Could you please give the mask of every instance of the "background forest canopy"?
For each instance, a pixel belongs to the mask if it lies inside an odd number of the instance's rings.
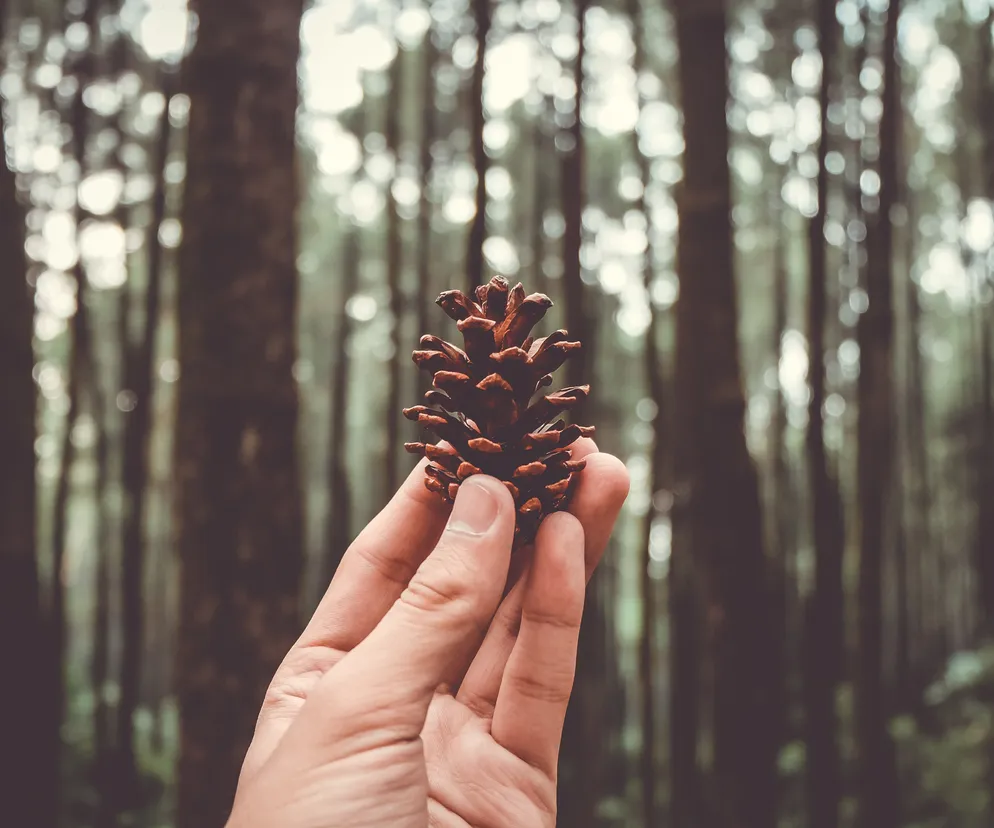
[[[994,649],[987,642],[994,611],[994,253],[994,4],[980,0],[198,0],[192,12],[182,0],[0,0],[2,132],[6,157],[0,180],[0,652],[31,684],[0,681],[12,770],[0,776],[4,818],[19,826],[221,826],[266,684],[354,538],[413,466],[402,444],[424,436],[400,415],[427,387],[409,360],[421,334],[457,335],[432,298],[501,274],[555,300],[543,331],[565,327],[586,346],[560,382],[593,386],[582,420],[596,423],[598,445],[626,460],[633,488],[605,561],[588,590],[578,672],[561,756],[559,824],[568,828],[980,827],[994,825]]]

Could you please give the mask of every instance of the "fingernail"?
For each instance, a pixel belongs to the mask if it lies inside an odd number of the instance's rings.
[[[463,534],[478,536],[486,534],[497,518],[500,503],[484,481],[471,476],[460,485],[448,526],[448,531]]]

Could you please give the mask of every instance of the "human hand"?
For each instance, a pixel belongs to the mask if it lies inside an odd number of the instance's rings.
[[[585,584],[599,561],[628,490],[627,470],[616,458],[598,452],[592,440],[578,441],[575,456],[588,459],[568,513],[554,514],[544,521],[534,547],[510,558],[515,513],[510,496],[501,483],[481,476],[464,482],[452,511],[423,487],[423,462],[350,548],[311,621],[279,669],[268,692],[243,768],[228,828],[386,828],[505,828],[542,828],[555,825],[556,772],[563,721],[572,685]]]

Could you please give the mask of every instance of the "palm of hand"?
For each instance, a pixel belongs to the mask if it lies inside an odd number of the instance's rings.
[[[489,718],[478,714],[450,694],[439,693],[430,707],[423,737],[428,783],[428,811],[430,828],[486,828],[512,825],[533,828],[554,828],[556,821],[556,781],[545,772],[533,767],[498,744],[491,735]]]
[[[431,553],[448,520],[448,509],[425,492],[417,468],[388,507],[371,523],[350,548],[312,620],[280,668],[270,688],[243,769],[229,828],[278,825],[284,828],[505,828],[550,828],[555,825],[556,774],[559,740],[571,687],[585,583],[599,561],[628,490],[628,475],[618,459],[599,453],[589,439],[577,445],[589,458],[569,514],[551,515],[519,572],[507,573],[508,532],[503,559],[489,551],[472,559],[455,554],[440,569]],[[460,595],[457,583],[475,579],[476,588]],[[480,609],[480,590],[498,593]],[[499,586],[507,578],[511,588],[501,601]],[[397,647],[397,632],[409,635],[405,646]]]

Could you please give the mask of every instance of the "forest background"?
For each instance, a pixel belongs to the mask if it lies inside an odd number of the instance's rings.
[[[419,434],[400,414],[424,388],[409,357],[421,333],[453,334],[431,300],[443,289],[476,285],[498,272],[556,300],[546,331],[563,325],[586,344],[580,373],[594,388],[584,420],[597,423],[599,445],[626,460],[634,486],[608,556],[588,592],[576,688],[565,734],[560,783],[560,826],[967,828],[994,825],[994,651],[986,643],[994,608],[994,397],[992,391],[994,200],[994,10],[988,0],[281,0],[54,0],[2,0],[2,131],[7,161],[0,168],[0,702],[4,723],[0,823],[19,826],[221,826],[265,685],[355,533],[378,511],[412,463],[401,446]]]

